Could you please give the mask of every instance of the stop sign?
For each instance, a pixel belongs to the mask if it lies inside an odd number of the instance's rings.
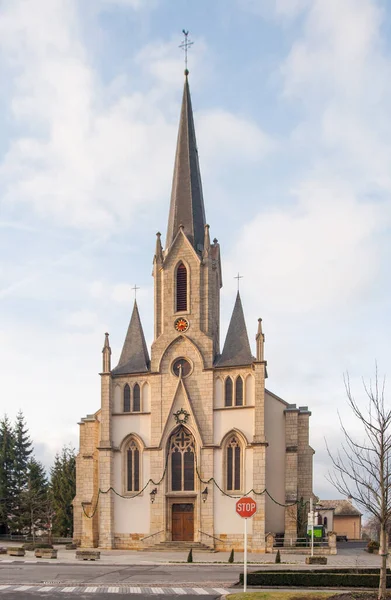
[[[253,516],[257,509],[256,501],[249,497],[243,497],[236,502],[236,511],[238,515],[244,518],[249,518]]]

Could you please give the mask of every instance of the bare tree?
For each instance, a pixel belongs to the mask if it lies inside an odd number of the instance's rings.
[[[365,512],[370,514],[379,525],[380,533],[380,549],[381,561],[378,599],[382,600],[386,599],[386,577],[388,548],[387,531],[391,522],[391,505],[390,488],[391,482],[389,468],[391,461],[391,409],[385,405],[385,381],[379,384],[378,373],[376,369],[374,382],[370,381],[368,386],[364,381],[364,390],[366,395],[365,406],[360,406],[353,396],[348,375],[344,377],[348,405],[357,421],[361,424],[363,431],[362,442],[354,438],[339,417],[344,440],[338,453],[332,453],[327,445],[328,452],[333,464],[334,472],[329,474],[329,480],[340,493],[351,497]]]

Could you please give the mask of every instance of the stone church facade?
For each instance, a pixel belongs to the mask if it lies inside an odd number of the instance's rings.
[[[238,292],[224,345],[220,351],[220,291],[222,284],[220,246],[215,238],[212,242],[206,221],[188,78],[186,73],[181,112],[167,233],[164,249],[158,232],[153,263],[154,291],[154,339],[149,356],[136,301],[118,365],[112,368],[108,333],[104,341],[100,409],[80,421],[80,449],[77,458],[77,492],[74,501],[74,537],[85,547],[138,549],[169,542],[202,544],[219,549],[243,549],[243,520],[234,512],[237,499],[248,492],[257,501],[257,512],[248,524],[250,549],[255,552],[265,552],[265,537],[268,532],[283,533],[287,542],[296,539],[299,519],[297,502],[306,502],[312,494],[312,465],[313,451],[309,445],[309,408],[289,404],[265,388],[267,374],[261,318],[256,333],[256,357],[251,352],[241,300]]]

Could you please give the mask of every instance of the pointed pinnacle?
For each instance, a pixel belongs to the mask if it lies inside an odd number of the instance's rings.
[[[257,335],[259,335],[263,333],[262,330],[262,318],[259,318],[258,321],[258,328]]]
[[[156,243],[155,256],[155,260],[158,262],[162,262],[163,260],[163,253],[161,241],[161,233],[159,232],[157,232],[156,237]]]
[[[111,350],[109,340],[109,333],[106,332],[105,335],[105,337],[103,351],[106,349],[107,349]]]
[[[207,223],[204,228],[204,248],[203,252],[204,256],[207,256],[209,253],[211,245],[210,243],[210,239],[209,230],[210,227]]]

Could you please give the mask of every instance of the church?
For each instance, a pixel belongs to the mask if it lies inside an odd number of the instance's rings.
[[[257,512],[248,522],[249,551],[265,553],[267,533],[284,536],[285,543],[295,542],[300,524],[299,510],[312,496],[312,471],[313,451],[309,444],[309,407],[290,404],[265,388],[267,366],[264,356],[264,337],[261,318],[253,331],[256,343],[256,357],[251,351],[241,298],[238,291],[222,352],[220,346],[220,291],[223,284],[220,244],[211,235],[206,219],[188,76],[186,69],[166,237],[162,244],[161,234],[157,233],[153,267],[154,289],[154,337],[150,353],[146,343],[136,300],[118,363],[112,368],[109,335],[105,334],[101,378],[101,401],[99,410],[81,419],[79,452],[77,458],[77,489],[74,501],[74,538],[83,547],[137,549],[189,544],[219,550],[243,549],[243,519],[234,512],[237,500],[246,493],[257,501]]]

